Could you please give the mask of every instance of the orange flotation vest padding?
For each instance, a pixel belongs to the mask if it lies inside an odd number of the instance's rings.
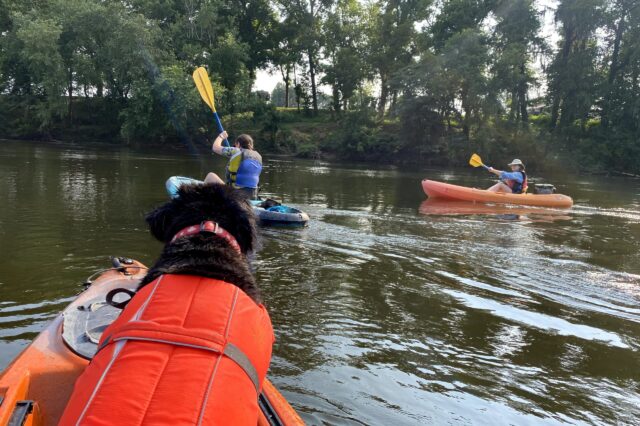
[[[525,194],[527,192],[528,188],[528,181],[526,173],[524,171],[520,171],[523,177],[523,181],[524,182],[520,183],[515,180],[509,179],[504,181],[509,188],[511,188],[513,193],[521,194]]]
[[[128,304],[122,313],[103,333],[97,354],[77,381],[72,395],[60,421],[62,425],[257,425],[259,412],[257,399],[269,366],[274,336],[270,318],[264,306],[258,305],[237,287],[223,281],[188,275],[163,275],[140,290]]]

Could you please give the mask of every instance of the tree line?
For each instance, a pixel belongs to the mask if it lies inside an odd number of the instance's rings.
[[[637,174],[640,168],[640,3],[635,0],[558,0],[549,7],[548,2],[529,0],[281,0],[102,0],[0,0],[0,135],[16,137],[54,137],[64,135],[116,138],[125,141],[191,140],[206,137],[214,128],[189,79],[195,66],[205,66],[212,77],[221,114],[255,113],[254,124],[268,130],[274,147],[283,122],[296,120],[290,111],[275,110],[273,106],[292,107],[304,117],[325,116],[333,131],[313,149],[364,158],[416,158],[430,162],[460,162],[471,149],[498,157],[521,153],[534,159],[554,157],[572,158],[581,164]],[[263,95],[251,91],[257,71],[266,68],[282,77],[268,104]]]

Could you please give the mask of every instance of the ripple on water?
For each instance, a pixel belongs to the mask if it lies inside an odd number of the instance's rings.
[[[574,336],[582,339],[602,342],[611,346],[626,349],[631,349],[618,334],[585,325],[571,323],[563,319],[535,312],[528,311],[488,299],[453,290],[443,289],[442,291],[450,295],[458,300],[466,306],[470,308],[490,311],[493,315],[529,326],[547,331],[553,334],[564,336]]]

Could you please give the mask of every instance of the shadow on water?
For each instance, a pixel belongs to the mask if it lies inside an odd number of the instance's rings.
[[[304,229],[262,229],[260,247],[253,263],[278,335],[269,376],[309,424],[455,424],[600,423],[633,424],[640,414],[640,246],[640,184],[636,181],[565,180],[559,188],[574,197],[577,206],[568,211],[474,205],[453,207],[425,201],[419,182],[426,176],[464,185],[488,186],[492,181],[469,170],[408,170],[266,158],[263,189],[310,214],[312,222]],[[209,167],[220,172],[225,164],[215,159],[207,166],[195,159],[133,153],[125,150],[105,153],[18,143],[0,144],[0,247],[0,361],[3,367],[73,296],[79,283],[114,254],[128,255],[149,264],[161,249],[144,228],[143,214],[165,199],[163,181],[172,174],[203,176]]]

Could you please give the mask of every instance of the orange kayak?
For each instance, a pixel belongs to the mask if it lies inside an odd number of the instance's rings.
[[[67,403],[76,379],[86,366],[97,349],[97,342],[101,333],[120,311],[104,303],[106,293],[115,288],[135,288],[146,272],[146,267],[137,261],[129,261],[104,272],[97,278],[59,315],[58,315],[0,375],[0,425],[56,425]],[[304,425],[303,420],[267,378],[258,402],[261,409],[258,425]]]
[[[423,190],[429,198],[434,198],[451,200],[468,201],[484,203],[511,204],[544,207],[570,208],[573,204],[573,200],[568,196],[560,194],[520,194],[498,193],[480,189],[465,187],[426,179],[422,181]]]

